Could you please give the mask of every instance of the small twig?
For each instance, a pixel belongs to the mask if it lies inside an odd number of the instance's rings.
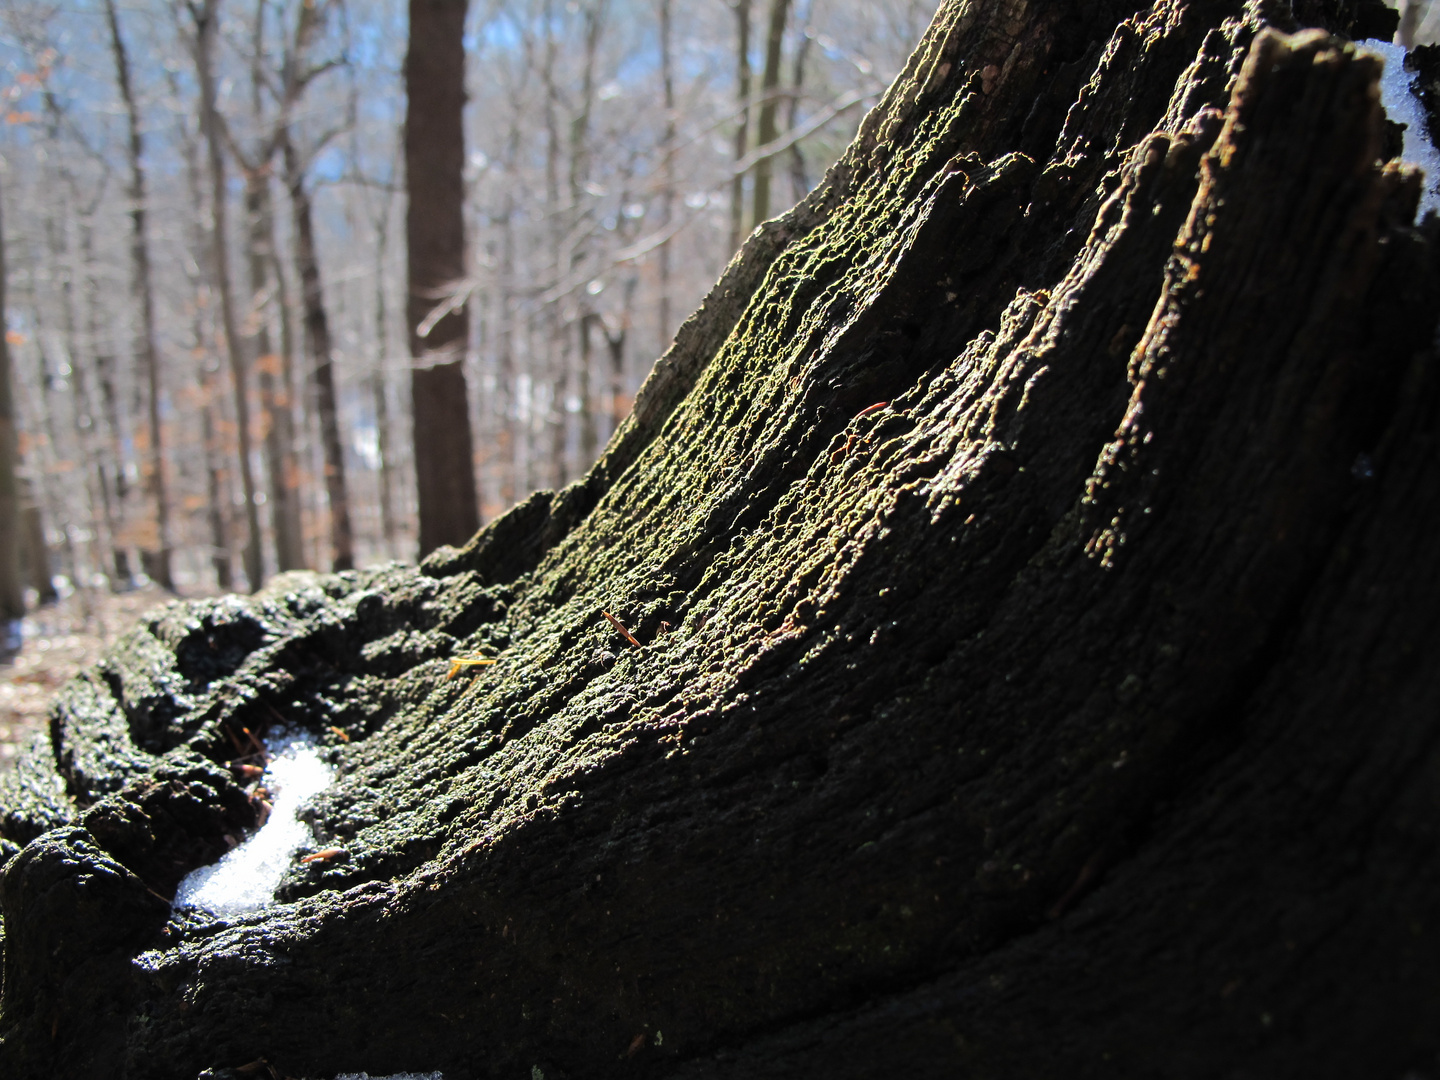
[[[642,648],[641,644],[630,632],[623,624],[620,620],[610,613],[602,609],[602,614],[629,643],[634,647],[638,649]]]
[[[463,670],[470,667],[494,665],[499,661],[495,658],[488,658],[476,656],[464,656],[451,659],[446,681],[453,679]]]
[[[267,758],[267,752],[264,746],[253,732],[247,727],[242,727],[242,732],[250,741],[255,750],[255,753],[263,758]]]

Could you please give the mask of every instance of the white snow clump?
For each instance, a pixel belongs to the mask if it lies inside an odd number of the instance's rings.
[[[212,864],[194,871],[182,879],[173,902],[173,908],[197,908],[223,916],[234,916],[262,908],[273,902],[275,891],[298,850],[313,841],[312,830],[296,816],[304,802],[327,787],[333,780],[333,769],[322,761],[312,735],[287,729],[273,734],[264,743],[272,758],[260,782],[274,797],[273,808],[263,827]]]

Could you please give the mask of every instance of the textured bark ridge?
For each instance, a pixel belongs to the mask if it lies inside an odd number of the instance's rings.
[[[1435,1076],[1440,1048],[1440,667],[1440,389],[1433,346],[1440,301],[1434,223],[1415,227],[1416,174],[1383,160],[1377,60],[1330,34],[1386,34],[1384,9],[1160,1],[1153,7],[1011,0],[945,4],[914,58],[820,190],[756,233],[662,361],[599,466],[571,490],[537,496],[475,537],[412,568],[283,579],[259,596],[171,607],[61,694],[51,728],[0,794],[5,838],[2,1075],[171,1078],[433,1070],[464,1077]],[[319,733],[340,777],[312,806],[318,844],[344,854],[292,868],[273,909],[228,920],[167,910],[173,884],[250,823],[231,736],[286,721]],[[475,648],[501,659],[447,681],[450,657]],[[616,614],[641,645],[625,642],[600,612]]]

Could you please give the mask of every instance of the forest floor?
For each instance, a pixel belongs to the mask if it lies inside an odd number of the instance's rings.
[[[100,658],[109,645],[144,613],[174,598],[153,584],[116,595],[102,590],[77,590],[61,601],[30,611],[23,622],[23,642],[18,652],[0,652],[0,774],[12,768],[18,754],[27,746],[34,732],[43,725],[51,698],[64,682]]]

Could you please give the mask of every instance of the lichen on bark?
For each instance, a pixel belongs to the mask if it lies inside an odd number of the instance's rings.
[[[8,1075],[184,1077],[264,1059],[286,1076],[443,1068],[446,1076],[585,1076],[1251,1074],[1412,1069],[1435,1055],[1440,929],[1433,925],[1440,585],[1428,540],[1440,518],[1435,442],[1436,229],[1414,225],[1418,177],[1383,161],[1376,61],[1276,4],[1158,2],[1150,6],[949,2],[850,149],[809,199],[754,234],[663,358],[593,473],[564,492],[538,494],[471,540],[412,567],[282,578],[257,597],[178,605],[143,625],[57,700],[51,729],[0,794],[6,850],[0,1061]],[[344,854],[293,867],[273,909],[229,920],[170,912],[160,900],[251,820],[238,779],[223,767],[251,732],[284,722],[317,732],[341,775],[310,813],[318,844]],[[1340,34],[1384,20],[1370,5],[1301,11]],[[448,679],[452,657],[479,651],[500,661]]]

